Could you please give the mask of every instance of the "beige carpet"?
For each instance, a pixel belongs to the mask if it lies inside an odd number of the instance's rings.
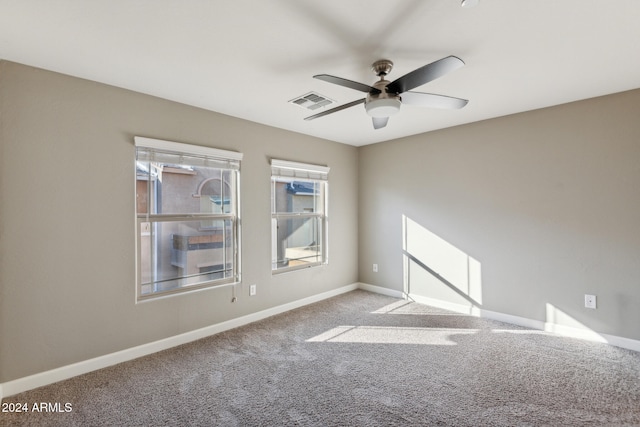
[[[71,413],[0,414],[0,425],[104,426],[216,426],[640,426],[640,353],[600,344],[564,338],[497,322],[465,316],[363,291],[356,291],[199,341],[5,399],[3,403],[27,403],[48,402],[71,403]]]

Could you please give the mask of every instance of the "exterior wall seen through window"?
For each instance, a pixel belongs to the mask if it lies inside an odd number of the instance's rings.
[[[146,147],[138,147],[136,163],[136,200],[138,232],[137,247],[138,284],[137,289],[138,300],[239,281],[238,242],[238,184],[239,164],[182,153],[163,151]]]

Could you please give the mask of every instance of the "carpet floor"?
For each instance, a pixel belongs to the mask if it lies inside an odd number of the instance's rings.
[[[462,315],[411,302],[358,290],[204,339],[4,399],[6,404],[49,402],[72,406],[69,412],[0,413],[1,425],[102,426],[531,426],[640,426],[640,353],[598,343],[570,339],[494,321]]]

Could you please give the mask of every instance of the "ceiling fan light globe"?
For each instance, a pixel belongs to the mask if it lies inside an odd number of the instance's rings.
[[[400,110],[401,102],[398,98],[382,98],[378,99],[371,100],[365,104],[365,108],[368,115],[372,117],[389,117],[395,114]]]

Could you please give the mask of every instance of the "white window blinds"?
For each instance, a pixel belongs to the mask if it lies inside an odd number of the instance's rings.
[[[137,151],[137,161],[148,161],[175,164],[177,165],[186,164],[193,166],[203,166],[235,170],[239,170],[243,155],[242,153],[206,147],[148,138],[135,136],[134,140]]]
[[[271,164],[272,176],[287,177],[327,181],[330,168],[325,166],[294,162],[276,159],[272,159]]]

